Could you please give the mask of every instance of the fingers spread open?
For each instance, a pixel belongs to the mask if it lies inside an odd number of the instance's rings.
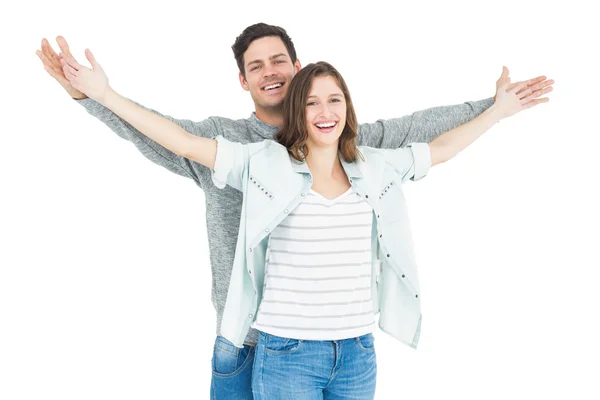
[[[546,80],[546,76],[538,76],[538,77],[530,79],[526,81],[525,81],[528,86],[532,86],[536,84],[545,80]]]
[[[58,74],[59,75],[62,74],[61,69],[62,71],[61,65],[57,66],[50,60],[47,57],[43,52],[38,50],[36,53],[42,62],[46,71],[52,76],[56,78]]]
[[[537,90],[524,98],[525,101],[528,102],[539,97],[549,93],[552,91],[552,86],[549,86],[549,87],[539,90]]]
[[[77,71],[81,69],[83,67],[79,64],[78,64],[76,60],[71,56],[67,56],[63,54],[62,53],[62,58],[64,62],[64,64],[69,66],[75,70]]]
[[[551,80],[546,80],[538,83],[531,86],[532,92],[548,87],[549,87],[554,84],[554,80],[550,79]]]
[[[95,68],[96,68],[98,64],[96,60],[91,51],[92,50],[86,49],[85,52],[86,57],[94,69]]]
[[[67,64],[66,63],[63,67],[63,71],[66,77],[71,81],[77,76],[77,71],[73,68]]]
[[[42,50],[43,52],[46,56],[56,67],[60,67],[60,61],[58,56],[54,50],[53,50],[48,41],[44,38],[42,41]]]
[[[523,83],[520,83],[510,90],[510,92],[514,93],[518,93],[522,91],[523,91],[523,89],[527,87],[527,83],[525,82],[521,82]]]
[[[549,98],[545,97],[545,98],[534,99],[522,105],[524,110],[535,106],[539,104],[546,103],[549,101]]]
[[[550,86],[533,92],[524,98],[521,98],[527,102],[532,101],[532,100],[551,92],[554,89]]]
[[[67,41],[62,36],[58,36],[57,35],[56,40],[62,53],[67,56],[72,56]]]
[[[517,92],[517,97],[518,95],[519,99],[523,99],[531,95],[532,92],[530,87],[524,86],[521,90]]]

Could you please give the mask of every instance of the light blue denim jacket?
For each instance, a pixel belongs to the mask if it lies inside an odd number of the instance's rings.
[[[299,162],[290,157],[285,147],[271,140],[248,144],[233,143],[218,135],[218,148],[211,180],[221,189],[227,184],[243,192],[243,203],[235,257],[220,333],[238,347],[242,347],[245,337],[255,318],[261,301],[265,274],[265,261],[269,234],[299,205],[312,187],[312,176],[305,162]],[[374,311],[379,312],[379,328],[415,349],[419,338],[421,318],[418,275],[407,211],[402,185],[408,179],[417,180],[425,176],[432,164],[428,144],[415,143],[406,147],[392,150],[358,147],[364,159],[342,164],[354,191],[366,200],[373,210],[372,249],[372,295]]]

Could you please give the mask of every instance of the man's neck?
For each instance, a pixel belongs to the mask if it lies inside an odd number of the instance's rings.
[[[255,113],[257,118],[263,122],[267,123],[267,124],[281,128],[283,124],[283,116],[281,107],[268,109],[257,107]]]

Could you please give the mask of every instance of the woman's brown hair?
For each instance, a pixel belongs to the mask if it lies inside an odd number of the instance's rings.
[[[284,118],[283,125],[275,136],[275,140],[287,148],[291,156],[301,162],[308,154],[307,142],[308,136],[306,113],[307,100],[312,83],[315,77],[330,76],[335,79],[345,98],[346,106],[346,123],[340,136],[338,147],[342,157],[347,162],[354,162],[359,154],[356,144],[358,125],[356,116],[348,88],[341,74],[330,64],[323,61],[309,64],[300,70],[292,79],[283,104],[283,114]]]

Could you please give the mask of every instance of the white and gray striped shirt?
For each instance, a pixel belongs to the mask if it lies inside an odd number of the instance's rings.
[[[263,296],[253,328],[282,337],[310,340],[339,340],[359,336],[373,331],[374,321],[371,292],[371,246],[372,208],[360,197],[350,189],[335,199],[328,199],[313,191],[304,200],[270,235]]]

